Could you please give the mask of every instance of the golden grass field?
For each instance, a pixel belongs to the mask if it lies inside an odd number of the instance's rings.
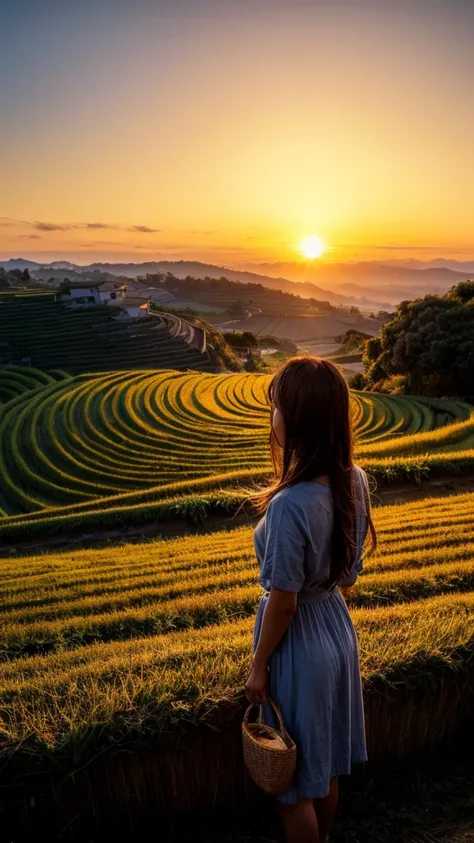
[[[19,384],[16,395],[3,402],[0,412],[0,432],[2,495],[0,593],[0,752],[6,772],[31,786],[31,774],[56,782],[79,776],[97,810],[116,801],[182,808],[231,799],[244,788],[238,730],[243,705],[242,686],[250,659],[253,620],[260,593],[250,527],[231,520],[251,487],[269,475],[267,377],[249,374],[223,375],[147,371],[111,373]],[[474,603],[474,492],[374,507],[380,549],[365,558],[363,573],[347,600],[359,635],[370,752],[373,757],[403,757],[441,742],[467,722],[473,705]],[[358,461],[380,483],[454,472],[469,474],[473,456],[473,409],[462,403],[354,392],[351,399]],[[71,529],[101,531],[105,527],[186,518],[196,522],[217,511],[229,513],[225,528],[211,532],[101,547],[86,546],[52,552],[42,541],[61,534],[66,543]],[[10,546],[27,539],[35,555],[18,555]]]

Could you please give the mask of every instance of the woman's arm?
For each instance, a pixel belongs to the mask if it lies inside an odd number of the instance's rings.
[[[255,652],[251,671],[245,685],[246,698],[251,702],[258,703],[267,700],[266,687],[268,674],[267,667],[271,656],[276,649],[284,635],[296,611],[297,601],[297,593],[272,587],[270,593],[263,617],[261,630],[257,647]]]

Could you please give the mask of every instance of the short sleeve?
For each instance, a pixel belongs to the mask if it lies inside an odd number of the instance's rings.
[[[304,510],[298,502],[290,497],[290,490],[285,490],[273,499],[269,504],[266,515],[266,522],[264,556],[262,565],[260,582],[264,588],[268,590],[272,587],[285,591],[299,592],[303,586],[305,578],[304,567],[305,551],[307,540],[307,536]]]

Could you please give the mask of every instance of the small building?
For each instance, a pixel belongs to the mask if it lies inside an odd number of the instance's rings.
[[[144,302],[142,298],[134,297],[126,297],[120,300],[117,304],[120,308],[120,315],[116,318],[127,319],[135,319],[148,318],[150,315],[148,309],[148,301]]]
[[[120,305],[121,301],[127,296],[127,284],[121,283],[123,284],[108,281],[101,284],[100,289],[100,297],[101,303],[115,305]]]
[[[101,301],[100,291],[99,289],[101,285],[97,284],[70,282],[64,281],[61,285],[58,292],[55,297],[56,301],[59,301],[69,307],[83,307],[100,305]]]

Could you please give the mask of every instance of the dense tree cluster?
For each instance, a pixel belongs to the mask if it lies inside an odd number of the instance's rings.
[[[239,348],[254,347],[258,347],[258,341],[255,335],[249,331],[240,332],[235,331],[235,332],[225,334],[226,342],[231,346]]]
[[[458,396],[472,399],[474,395],[474,281],[464,281],[451,288],[444,296],[430,295],[411,301],[404,301],[398,307],[391,320],[383,326],[380,337],[372,338],[365,343],[363,358],[366,370],[364,375],[359,377],[355,386],[377,391],[434,396]]]
[[[2,267],[0,267],[0,288],[10,288],[23,287],[29,284],[31,280],[28,269],[22,270],[16,269],[7,271]]]
[[[284,308],[285,304],[293,304],[300,299],[305,308],[312,307],[319,312],[337,313],[339,309],[327,302],[311,298],[302,299],[297,295],[268,287],[260,283],[231,281],[224,276],[213,278],[207,276],[200,278],[188,275],[184,278],[178,278],[170,272],[157,272],[152,274],[148,273],[144,276],[138,276],[138,280],[147,285],[160,286],[170,291],[179,298],[192,298],[193,294],[200,293],[204,291],[215,291],[225,295],[237,297],[236,301],[229,306],[229,312],[233,315],[243,315],[247,306],[253,306],[255,296],[263,293],[274,298]],[[352,307],[349,312],[354,313],[359,313],[358,308]],[[347,312],[347,308],[341,307],[341,312]]]

